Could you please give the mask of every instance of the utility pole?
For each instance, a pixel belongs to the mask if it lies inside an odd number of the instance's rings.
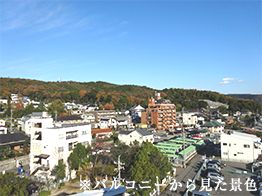
[[[55,112],[55,122],[57,122],[57,109]]]
[[[114,164],[118,164],[118,168],[113,169],[116,170],[118,170],[118,180],[117,180],[119,187],[121,183],[120,184],[121,176],[121,169],[125,170],[123,169],[125,168],[121,166],[126,164],[125,163],[121,163],[120,160],[120,156],[122,155],[119,155],[118,158],[118,162],[116,163],[115,161]]]
[[[185,159],[185,140],[184,125],[183,120],[184,106],[182,109],[182,125],[183,139],[183,168],[186,168]]]
[[[12,114],[13,110],[12,109],[12,104],[11,106],[11,131],[10,131],[12,134]]]

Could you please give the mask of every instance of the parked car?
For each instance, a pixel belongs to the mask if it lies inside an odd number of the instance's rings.
[[[220,171],[215,168],[207,168],[207,169],[203,171],[204,176],[207,176],[208,172],[213,172],[217,173],[222,176],[224,176],[224,174]]]
[[[175,135],[175,133],[173,132],[169,132],[168,135]]]
[[[215,180],[219,180],[224,181],[224,177],[214,172],[208,172],[207,178],[209,178]]]
[[[168,137],[168,135],[167,134],[163,134],[163,135],[160,136],[162,137]]]
[[[220,171],[221,171],[221,167],[220,167],[217,165],[213,163],[207,163],[207,168],[215,168],[219,170]]]
[[[209,193],[197,191],[193,191],[192,194],[192,196],[211,196]]]
[[[221,167],[222,168],[226,167],[226,164],[219,162],[221,161],[215,160],[211,160],[207,163],[214,163]]]

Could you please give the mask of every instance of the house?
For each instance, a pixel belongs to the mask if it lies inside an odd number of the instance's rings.
[[[139,105],[137,105],[133,106],[133,107],[129,109],[129,112],[133,119],[135,119],[138,115],[141,119],[141,117],[142,112],[145,112],[146,111],[144,107],[143,109],[143,107]]]
[[[0,126],[5,126],[5,120],[1,119],[0,120]]]
[[[6,98],[0,98],[0,103],[3,104],[7,104],[8,103],[8,99]]]
[[[152,97],[148,99],[148,107],[145,112],[141,112],[141,123],[157,127],[155,128],[159,130],[164,130],[175,129],[176,125],[176,106],[170,102],[170,100],[165,99],[161,99],[160,94],[161,93],[156,93],[154,98],[152,98]]]
[[[94,111],[99,109],[98,105],[96,104],[90,104],[88,105],[87,106],[86,111]]]
[[[125,128],[129,128],[131,124],[131,117],[129,116],[118,116],[114,119],[116,120],[116,124],[115,128],[116,126],[124,128],[125,126]]]
[[[24,147],[23,146],[23,145],[25,141],[26,140],[30,141],[30,138],[27,136],[21,133],[15,133],[11,134],[0,134],[0,148],[4,146],[10,146],[12,150],[18,150]]]
[[[236,132],[231,133],[233,134],[229,133],[230,134],[221,133],[221,159],[225,161],[241,162],[250,163],[251,163],[258,158],[258,157],[261,153],[261,147],[260,138],[254,135]]]
[[[51,126],[52,126],[53,120],[53,118],[46,112],[35,112],[31,114],[22,118],[21,123],[21,130],[25,132],[27,135],[31,135],[31,134],[39,129],[44,128]]]
[[[60,123],[65,123],[69,124],[78,123],[83,123],[84,121],[84,119],[79,117],[75,115],[70,115],[72,116],[64,116],[57,118],[57,122]]]
[[[91,123],[95,122],[95,115],[91,113],[87,113],[85,114],[81,114],[81,118],[84,119],[84,122]]]
[[[7,134],[7,128],[4,126],[0,125],[0,134]],[[1,141],[1,140],[0,139],[0,141]]]
[[[115,118],[111,118],[105,117],[106,118],[101,118],[99,122],[99,125],[101,129],[107,128],[110,127],[115,127],[116,126],[116,122]]]
[[[96,137],[100,137],[100,136],[109,138],[112,134],[113,134],[111,129],[107,128],[103,128],[105,129],[92,129],[91,132],[92,136],[94,134],[96,134]]]
[[[233,117],[231,116],[225,116],[224,119],[227,124],[232,124],[234,121]]]
[[[133,131],[127,130],[122,130],[119,132],[118,139],[122,142],[123,142],[128,145],[135,141],[136,139],[141,145],[143,141],[145,142],[149,142],[153,143],[154,141],[153,134],[147,130],[145,129],[137,129]]]
[[[212,132],[219,132],[219,133],[223,132],[224,128],[224,125],[223,124],[216,121],[210,121],[212,122],[208,122],[202,125],[201,127],[204,129],[208,129]]]
[[[72,151],[71,150],[79,143],[83,144],[84,146],[91,145],[91,125],[88,123],[78,123],[70,124],[60,123],[56,123],[51,127],[47,128],[43,128],[36,133],[31,134],[31,142],[30,165],[30,174],[33,175],[37,173],[38,171],[43,172],[49,175],[54,166],[57,165],[59,160],[63,160],[66,165],[66,176],[68,176],[68,171],[69,171],[67,159]]]
[[[129,115],[130,111],[125,109],[119,113],[121,114],[119,115],[124,115],[125,116]]]

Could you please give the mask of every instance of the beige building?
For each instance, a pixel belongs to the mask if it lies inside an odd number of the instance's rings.
[[[231,134],[229,134],[221,133],[221,159],[225,161],[242,162],[246,163],[250,163],[257,159],[258,157],[261,153],[261,149],[260,138],[254,135],[236,132],[235,132]]]
[[[148,107],[145,112],[142,112],[141,117],[141,123],[151,125],[155,125],[156,127],[155,128],[159,130],[171,130],[175,128],[176,126],[176,106],[170,102],[170,100],[165,99],[161,99],[160,94],[161,93],[156,93],[155,98],[149,98],[148,101]]]

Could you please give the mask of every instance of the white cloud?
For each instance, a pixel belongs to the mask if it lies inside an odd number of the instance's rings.
[[[242,79],[237,82],[240,83],[245,82],[246,81]]]
[[[238,78],[223,78],[221,82],[218,83],[221,84],[226,84],[233,83],[234,80],[238,80]]]

